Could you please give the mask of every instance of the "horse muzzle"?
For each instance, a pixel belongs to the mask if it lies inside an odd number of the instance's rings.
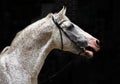
[[[100,44],[99,40],[95,39],[96,40],[92,40],[88,42],[88,46],[86,47],[80,47],[80,51],[81,50],[79,54],[79,55],[84,56],[88,56],[86,57],[91,58],[95,55],[93,54],[97,52],[100,50]]]

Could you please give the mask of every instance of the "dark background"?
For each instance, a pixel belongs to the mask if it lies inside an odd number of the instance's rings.
[[[63,6],[64,4],[67,8],[67,14],[66,14],[71,20],[73,22],[89,33],[97,38],[101,41],[101,50],[97,53],[94,55],[96,56],[91,59],[86,59],[86,58],[75,55],[69,52],[65,52],[57,49],[53,50],[48,56],[41,72],[39,75],[38,81],[39,81],[43,82],[40,84],[60,84],[64,83],[71,84],[107,84],[105,83],[114,84],[119,84],[120,82],[120,54],[119,56],[120,49],[119,42],[120,44],[119,35],[119,28],[120,14],[119,5],[118,1],[112,0],[48,0],[50,1],[44,0],[0,0],[0,52],[6,46],[10,45],[11,42],[17,32],[39,19],[43,18],[45,16],[50,12],[58,12]]]

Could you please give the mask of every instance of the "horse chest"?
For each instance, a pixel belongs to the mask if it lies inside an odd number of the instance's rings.
[[[21,64],[20,65],[16,58],[11,58],[13,57],[9,58],[9,61],[8,58],[4,57],[5,58],[1,58],[0,61],[0,84],[31,84],[31,80],[29,74],[28,75],[27,71],[25,71]]]

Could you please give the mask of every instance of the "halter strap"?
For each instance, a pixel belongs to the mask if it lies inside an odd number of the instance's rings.
[[[57,22],[57,20],[56,22],[53,16],[52,15],[52,19],[55,24],[59,30],[60,34],[61,42],[61,50],[63,50],[63,42],[62,31],[61,32],[62,29]],[[61,21],[60,26],[62,23]]]
[[[52,19],[55,24],[59,30],[60,34],[61,42],[61,48],[63,51],[63,41],[62,32],[66,35],[71,42],[76,45],[77,48],[84,51],[85,48],[83,47],[79,47],[79,45],[74,42],[70,37],[60,26],[64,21],[62,21],[59,25],[57,22],[52,15]]]

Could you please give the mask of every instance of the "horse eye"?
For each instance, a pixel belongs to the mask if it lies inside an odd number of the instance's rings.
[[[71,30],[74,28],[74,25],[72,24],[66,29]]]

